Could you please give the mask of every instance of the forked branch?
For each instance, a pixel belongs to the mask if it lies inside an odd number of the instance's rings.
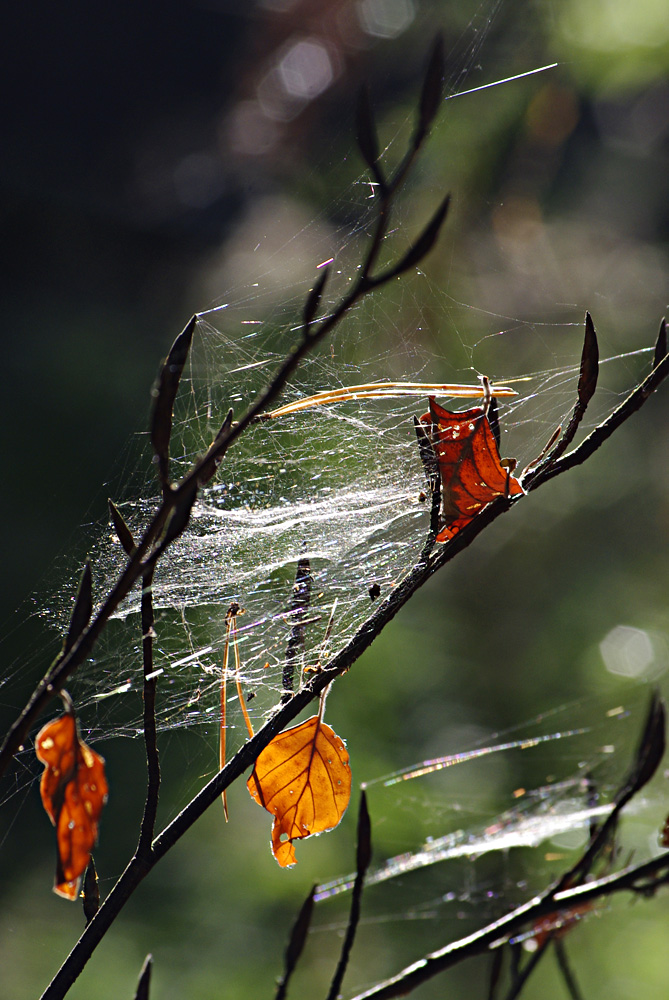
[[[418,115],[418,125],[407,156],[379,197],[376,223],[367,253],[348,291],[330,313],[317,321],[316,316],[328,272],[323,271],[306,302],[300,340],[286,357],[269,384],[238,422],[234,423],[229,414],[210,447],[178,485],[171,485],[169,479],[169,447],[172,425],[172,409],[197,320],[194,316],[173,344],[159,377],[151,423],[151,432],[164,499],[133,552],[124,570],[91,622],[71,636],[71,641],[56,659],[9,731],[0,750],[0,776],[4,773],[34,722],[71,675],[89,656],[108,621],[137,581],[152,572],[166,548],[186,530],[199,487],[210,480],[228,448],[275,402],[300,364],[356,304],[372,291],[381,288],[398,275],[419,264],[433,246],[446,216],[448,199],[444,201],[413,245],[398,262],[377,275],[371,273],[381,245],[388,231],[392,202],[427,135],[430,109],[436,109],[443,70],[441,47],[437,43],[431,56]]]

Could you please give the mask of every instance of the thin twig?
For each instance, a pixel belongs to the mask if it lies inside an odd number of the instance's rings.
[[[650,373],[603,422],[586,437],[577,448],[560,458],[549,467],[533,471],[524,477],[522,481],[523,488],[528,492],[534,489],[558,475],[585,462],[633,413],[640,409],[650,396],[659,386],[669,374],[669,355],[665,355]]]
[[[360,917],[362,896],[364,885],[364,878],[371,859],[371,825],[364,790],[361,795],[358,819],[357,832],[356,875],[352,895],[348,924],[339,959],[326,1000],[337,1000],[355,938]]]
[[[554,944],[554,948],[559,968],[563,976],[571,1000],[584,1000],[568,960],[565,948],[564,943],[560,938],[556,938]]]
[[[143,686],[143,718],[144,738],[147,762],[147,789],[138,845],[137,850],[139,854],[148,853],[154,836],[161,778],[155,713],[157,680],[153,665],[154,623],[153,588],[153,568],[142,577],[141,616],[143,668],[144,677]]]
[[[314,908],[314,894],[316,890],[316,884],[311,889],[301,908],[291,931],[290,939],[285,954],[285,962],[284,973],[277,985],[275,1000],[285,1000],[289,983],[305,944]]]
[[[373,998],[382,1000],[405,995],[422,983],[446,970],[464,959],[498,946],[525,926],[548,914],[583,906],[601,895],[609,895],[624,888],[638,892],[655,890],[662,882],[669,881],[669,851],[647,863],[597,881],[574,886],[574,880],[585,876],[590,870],[594,860],[604,846],[621,810],[651,777],[659,763],[664,749],[664,709],[658,695],[654,691],[644,730],[631,770],[614,799],[614,807],[607,820],[592,838],[582,857],[562,876],[537,897],[483,929],[419,960],[390,979],[354,999]],[[522,972],[516,977],[506,1000],[515,998],[546,949],[541,946]],[[650,874],[654,875],[644,885],[641,880]],[[661,878],[656,873],[667,870]],[[543,945],[552,937],[549,933]]]
[[[134,1000],[149,1000],[149,993],[151,978],[153,960],[151,954],[148,954],[145,959],[140,974]]]
[[[652,893],[661,886],[669,883],[669,851],[637,866],[628,868],[616,874],[558,893],[551,889],[493,923],[421,959],[392,978],[357,996],[352,1000],[388,1000],[406,995],[421,984],[466,959],[485,953],[522,929],[525,925],[551,913],[557,908],[566,909],[602,898],[621,891],[631,891],[644,895]]]
[[[143,667],[143,719],[144,739],[147,762],[147,787],[137,852],[146,855],[155,834],[155,827],[161,779],[155,714],[156,694],[156,677],[154,672],[153,649],[154,640],[153,569],[146,572],[142,579],[141,610],[142,651]],[[111,519],[118,538],[127,555],[132,556],[136,547],[132,533],[114,502],[110,498],[109,507]]]
[[[515,1000],[519,995],[529,978],[545,955],[552,939],[551,935],[547,935],[545,939],[531,956],[522,969],[517,968],[513,980],[509,989],[505,996],[504,1000]]]

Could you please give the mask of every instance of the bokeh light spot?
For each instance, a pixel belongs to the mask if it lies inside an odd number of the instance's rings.
[[[361,25],[367,34],[383,38],[394,38],[401,34],[413,21],[415,14],[413,0],[361,0],[358,6],[358,14]]]
[[[619,625],[610,631],[601,642],[599,648],[607,670],[614,674],[634,678],[656,676],[655,661],[655,653],[652,640],[646,631],[625,625]]]
[[[325,90],[334,80],[334,70],[326,48],[319,42],[311,38],[297,42],[291,46],[279,63],[278,68],[279,77],[287,93],[296,98],[312,100]]]

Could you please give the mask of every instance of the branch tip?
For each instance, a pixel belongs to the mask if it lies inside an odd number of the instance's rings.
[[[424,139],[439,108],[443,91],[443,82],[445,69],[444,62],[444,45],[442,33],[437,33],[429,58],[420,99],[418,118],[413,147],[418,148]]]
[[[653,363],[653,368],[657,367],[667,354],[667,336],[666,317],[661,320],[656,342]]]
[[[596,333],[590,313],[586,311],[585,324],[585,334],[581,360],[580,373],[577,392],[578,402],[584,411],[595,392],[598,377],[599,361],[599,351]]]
[[[67,653],[74,645],[77,640],[88,625],[92,614],[92,577],[90,561],[84,564],[80,577],[76,596],[67,634],[64,641],[63,653]]]

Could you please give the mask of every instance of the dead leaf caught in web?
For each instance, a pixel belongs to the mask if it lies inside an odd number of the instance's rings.
[[[351,775],[348,753],[343,742],[318,714],[299,725],[278,734],[260,754],[247,784],[251,797],[274,816],[272,832],[272,851],[279,865],[286,868],[296,863],[294,841],[332,829],[338,825],[349,803],[351,790]]]
[[[54,892],[73,901],[77,897],[80,879],[87,867],[98,836],[98,823],[108,792],[103,759],[79,739],[74,712],[67,712],[42,728],[37,736],[35,745],[37,757],[45,766],[40,785],[42,803],[56,830],[58,855]]]
[[[498,497],[518,495],[524,492],[520,484],[501,463],[498,449],[485,407],[476,407],[455,413],[445,409],[430,397],[430,411],[419,419],[429,432],[439,467],[442,486],[442,525],[437,537],[438,542],[448,540],[464,527],[488,504]]]

